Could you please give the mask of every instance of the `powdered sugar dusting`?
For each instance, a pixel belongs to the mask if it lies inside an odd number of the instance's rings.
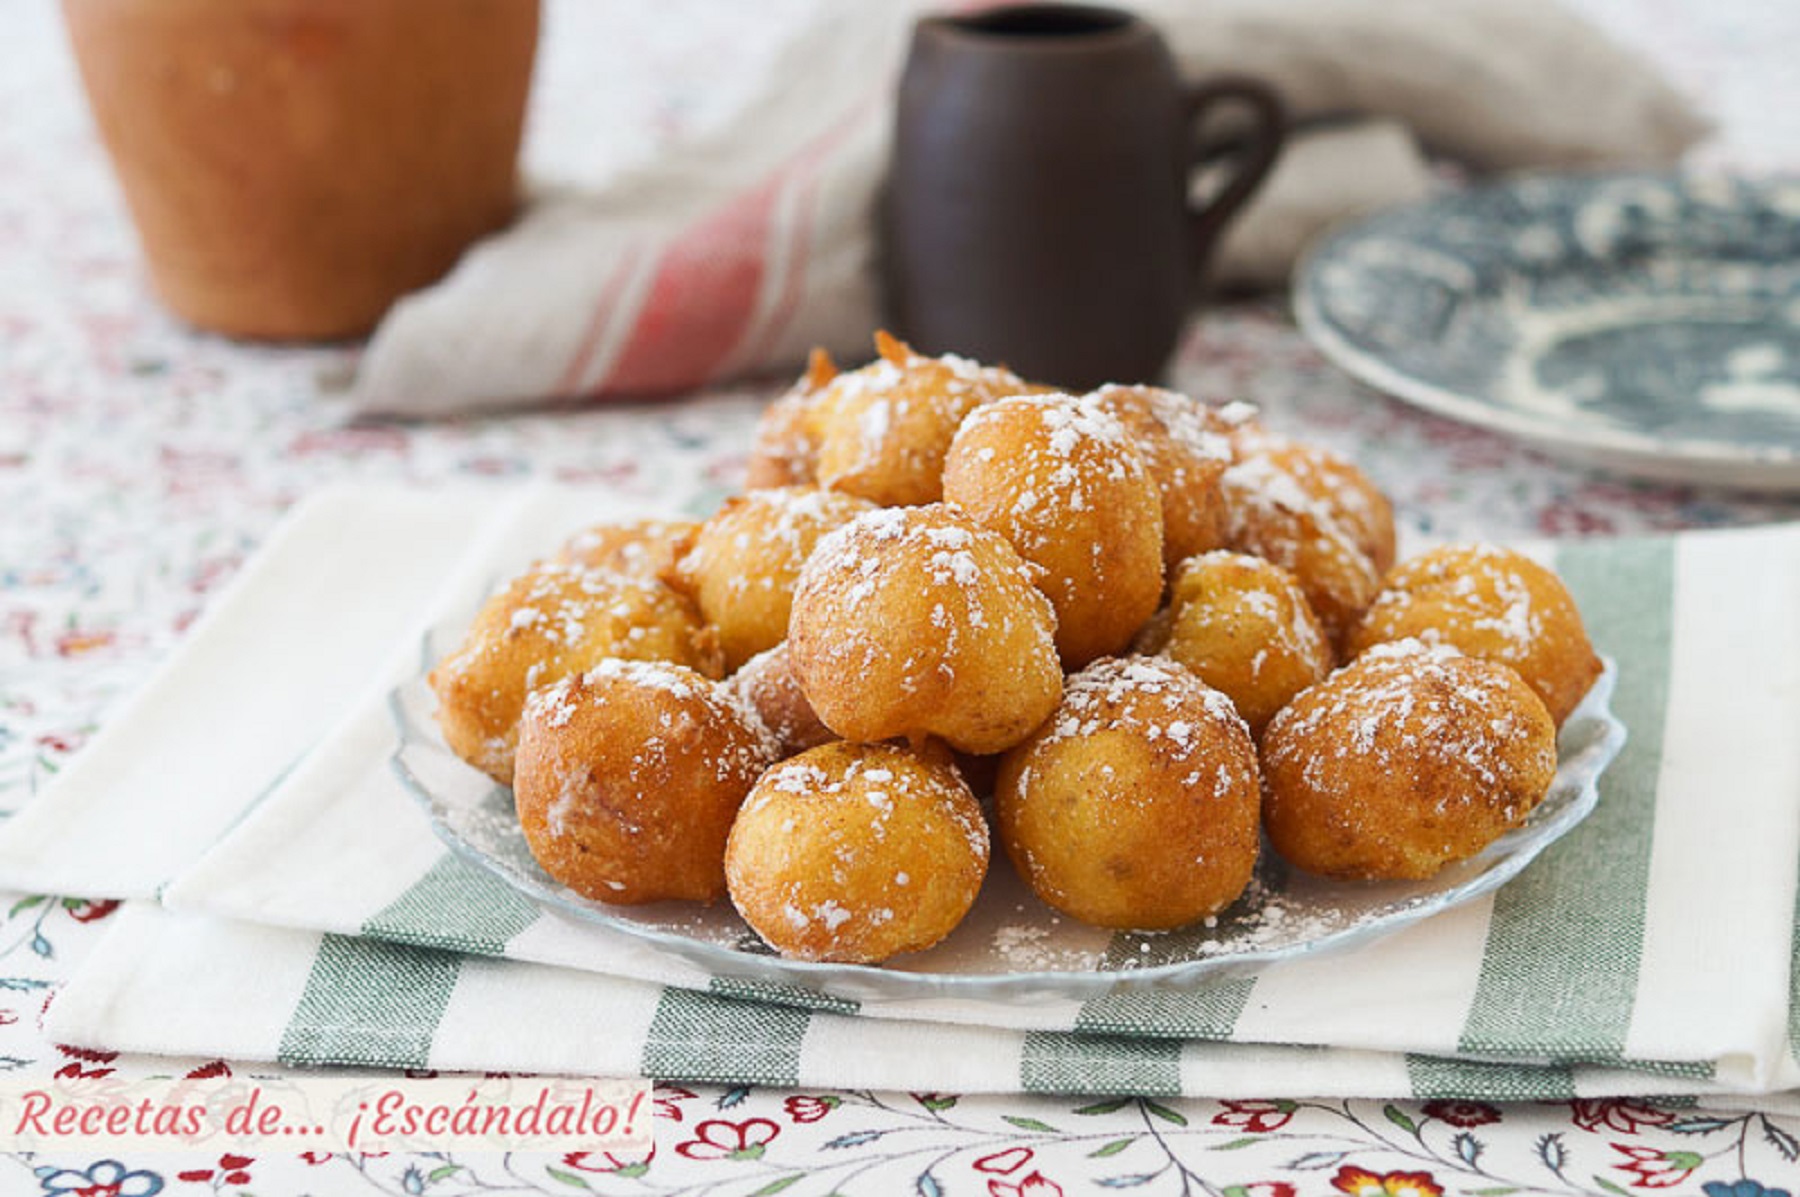
[[[1469,789],[1437,794],[1438,809],[1511,795],[1519,789],[1519,764],[1513,756],[1526,727],[1515,719],[1517,677],[1509,671],[1467,658],[1450,645],[1407,639],[1371,647],[1353,662],[1306,692],[1273,719],[1263,744],[1270,766],[1297,764],[1308,785],[1324,793],[1338,793],[1356,774],[1334,764],[1351,753],[1383,772],[1402,770],[1421,760],[1458,765],[1472,784]],[[1554,744],[1547,736],[1541,751],[1549,755],[1532,763],[1546,774],[1554,768]],[[1508,817],[1523,817],[1524,811],[1507,811]]]
[[[1116,482],[1142,470],[1126,427],[1093,395],[1078,397],[1066,394],[1018,395],[986,405],[970,414],[957,432],[958,442],[981,447],[970,451],[976,457],[997,442],[1010,446],[1009,479],[1011,491],[1009,536],[1024,549],[1052,534],[1062,513],[1088,511],[1101,499],[1088,493],[1087,480],[1097,476]]]
[[[1151,431],[1151,426],[1190,456],[1222,463],[1230,462],[1235,455],[1227,432],[1231,426],[1254,420],[1257,410],[1254,405],[1241,401],[1235,401],[1220,408],[1213,408],[1179,392],[1157,387],[1109,384],[1094,392],[1094,397],[1109,410],[1121,415],[1136,410],[1142,432]]]
[[[854,617],[878,593],[894,589],[915,595],[922,588],[936,599],[925,611],[937,637],[926,644],[933,662],[951,660],[969,649],[963,635],[993,633],[1008,637],[1016,628],[1011,608],[1021,606],[1032,613],[1039,653],[1053,653],[1054,618],[1047,599],[1036,589],[1033,569],[996,533],[979,528],[953,507],[938,504],[908,508],[883,508],[867,512],[823,537],[801,571],[796,591],[796,610],[827,609],[837,612],[830,639],[817,647],[849,670],[867,669],[890,650],[896,630]],[[1005,612],[991,611],[989,599],[1002,599]],[[922,671],[938,667],[919,658],[912,665]]]
[[[1041,742],[1048,745],[1067,738],[1089,737],[1106,730],[1130,730],[1153,742],[1161,741],[1178,762],[1204,750],[1204,738],[1193,720],[1196,705],[1206,721],[1249,734],[1228,697],[1206,685],[1185,668],[1165,658],[1140,657],[1102,658],[1068,678],[1063,701]]]
[[[1475,543],[1441,546],[1405,563],[1371,605],[1370,621],[1378,626],[1385,620],[1403,618],[1409,607],[1427,604],[1434,627],[1418,629],[1419,638],[1456,639],[1460,633],[1475,631],[1505,659],[1521,659],[1531,652],[1545,632],[1543,615],[1534,602],[1529,575],[1541,569],[1519,553],[1488,544]]]
[[[656,634],[656,621],[645,617],[652,612],[669,609],[677,599],[661,581],[573,562],[553,560],[539,563],[513,580],[506,590],[490,601],[490,608],[502,624],[502,638],[474,645],[475,652],[462,654],[463,668],[487,653],[501,649],[506,642],[529,638],[554,652],[576,651],[595,641],[629,646]]]
[[[756,712],[732,688],[684,666],[664,661],[606,658],[585,672],[533,692],[527,700],[526,718],[538,720],[551,731],[569,727],[585,707],[610,701],[633,702],[654,718],[654,725],[633,753],[633,771],[658,766],[677,745],[691,745],[704,738],[718,749],[714,763],[718,778],[756,777],[778,756],[778,741]],[[735,734],[719,734],[717,728],[738,728]]]

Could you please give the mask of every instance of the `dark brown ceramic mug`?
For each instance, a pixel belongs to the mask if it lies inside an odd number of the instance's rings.
[[[1171,355],[1218,233],[1265,177],[1285,135],[1281,104],[1266,85],[1234,76],[1185,85],[1161,36],[1141,18],[1113,8],[1022,4],[965,15],[927,17],[917,22],[900,88],[896,134],[884,215],[884,272],[889,326],[925,353],[953,352],[1007,365],[1031,379],[1073,389],[1158,379]],[[1220,184],[1197,210],[1189,204],[1190,179],[1199,164],[1197,129],[1206,113],[1230,103],[1250,117]]]

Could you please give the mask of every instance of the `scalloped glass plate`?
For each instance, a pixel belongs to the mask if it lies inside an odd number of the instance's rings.
[[[1528,176],[1384,211],[1326,236],[1307,255],[1295,274],[1295,315],[1302,330],[1334,362],[1367,385],[1437,414],[1518,437],[1548,452],[1647,477],[1773,491],[1800,490],[1800,180],[1755,180],[1634,174]]]
[[[1339,883],[1292,871],[1266,849],[1255,878],[1239,901],[1208,923],[1165,934],[1114,933],[1081,925],[1037,901],[998,852],[982,892],[964,923],[940,945],[875,967],[785,960],[765,947],[727,903],[611,906],[582,897],[551,879],[530,855],[514,814],[511,792],[464,763],[447,749],[433,717],[435,698],[422,676],[394,690],[389,701],[399,735],[392,766],[449,847],[552,913],[634,936],[717,977],[757,987],[755,992],[784,1000],[841,999],[860,1002],[925,997],[1083,1000],[1130,988],[1195,987],[1279,961],[1366,941],[1473,900],[1505,883],[1590,813],[1598,800],[1597,779],[1625,741],[1625,730],[1608,706],[1617,672],[1612,662],[1559,734],[1559,769],[1549,793],[1525,825],[1425,883]]]

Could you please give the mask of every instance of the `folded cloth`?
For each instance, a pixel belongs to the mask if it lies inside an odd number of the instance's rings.
[[[293,511],[191,631],[181,649],[57,778],[50,802],[32,804],[7,822],[0,843],[0,872],[14,890],[145,898],[206,850],[243,813],[247,803],[313,746],[369,677],[370,662],[388,654],[403,632],[416,625],[434,589],[469,547],[470,529],[496,502],[473,489],[450,501],[420,490],[357,488],[323,492]],[[365,524],[364,507],[383,513]],[[408,569],[387,568],[395,560],[406,560]]]
[[[450,856],[386,767],[396,738],[381,701],[387,687],[419,670],[417,626],[369,657],[362,687],[334,691],[350,711],[286,777],[248,780],[237,809],[268,795],[198,861],[180,862],[163,898],[196,925],[280,924],[322,943],[406,946],[514,959],[480,966],[516,980],[580,973],[726,1000],[753,996],[768,1018],[806,1021],[820,1009],[862,1025],[955,1026],[1020,1035],[1106,1035],[1184,1055],[1201,1042],[1302,1045],[1432,1059],[1652,1070],[1743,1092],[1770,1088],[1786,1067],[1796,875],[1800,862],[1800,745],[1790,736],[1800,684],[1800,635],[1783,600],[1800,586],[1800,527],[1784,527],[1640,540],[1561,543],[1550,550],[1620,674],[1613,704],[1632,737],[1604,778],[1599,809],[1500,892],[1352,951],[1287,963],[1203,989],[1023,1003],[970,997],[850,1001],[720,978],[620,933],[549,917],[495,880]],[[486,590],[569,531],[599,517],[642,514],[591,492],[532,487],[496,492],[435,491],[430,513],[392,491],[356,490],[313,505],[254,567],[293,577],[322,566],[340,510],[355,509],[367,533],[398,544],[406,524],[462,512],[471,546],[455,563],[394,556],[389,570],[430,576],[439,604],[425,619],[455,629]],[[29,838],[70,894],[115,894],[108,869],[142,847],[145,820],[185,828],[187,795],[143,770],[97,792],[73,773],[37,799],[42,827]],[[242,671],[199,691],[170,695],[191,726],[162,728],[178,744],[233,739],[260,719],[261,677]],[[219,628],[258,628],[273,605],[268,587],[242,588],[182,651],[205,657]],[[123,1019],[136,998],[117,970],[103,968],[79,984],[109,995],[97,1008]],[[140,743],[147,714],[130,713],[103,731],[89,752]],[[0,829],[0,884],[17,884],[11,826]],[[82,813],[80,839],[45,836],[65,807]],[[216,809],[180,837],[189,844],[222,828]],[[329,613],[360,601],[353,588],[321,600]],[[159,1051],[231,1052],[171,1038]],[[111,1023],[70,1023],[101,1043]],[[972,1086],[1003,1089],[1022,1082],[1010,1073]],[[142,960],[126,942],[112,959]]]
[[[1299,119],[1350,112],[1390,118],[1407,125],[1425,147],[1478,170],[1650,167],[1671,164],[1710,128],[1685,99],[1637,57],[1556,0],[1517,0],[1504,4],[1434,0],[1145,0],[1142,10],[1159,21],[1182,68],[1196,77],[1215,71],[1239,71],[1269,80]]]
[[[733,116],[639,170],[589,194],[563,190],[538,200],[515,227],[475,247],[446,279],[399,302],[373,336],[353,388],[353,402],[363,413],[420,417],[563,398],[673,392],[730,376],[790,368],[814,345],[859,361],[880,318],[873,211],[887,153],[893,82],[918,0],[885,0],[877,4],[818,5]],[[1223,0],[1145,0],[1140,8],[1163,27],[1179,63],[1191,78],[1230,68],[1274,81],[1299,119],[1357,114],[1396,122],[1438,152],[1485,169],[1671,165],[1708,127],[1657,72],[1552,0],[1490,4],[1475,0]],[[1239,282],[1278,283],[1310,234],[1332,219],[1418,194],[1424,166],[1410,144],[1391,144],[1375,159],[1324,155],[1332,170],[1304,169],[1241,216],[1244,234],[1223,246],[1219,274]],[[1307,156],[1312,138],[1300,135],[1292,153]]]
[[[547,493],[517,486],[468,486],[439,490],[361,484],[324,488],[297,506],[188,634],[180,649],[34,801],[0,827],[0,885],[19,891],[110,898],[151,897],[208,849],[345,717],[384,660],[416,661],[418,627],[452,594],[476,594],[581,523],[585,513],[629,514],[638,510],[614,491],[587,497],[578,489]],[[714,487],[675,473],[661,480],[667,496],[640,514],[708,513],[720,498]]]
[[[179,914],[136,904],[125,909],[50,1007],[45,1028],[59,1042],[138,1053],[316,1065],[647,1077],[669,1081],[926,1092],[1190,1096],[1224,1100],[1353,1097],[1511,1101],[1734,1092],[1699,1069],[1634,1070],[1596,1066],[1480,1062],[1378,1052],[1131,1037],[1076,1031],[1037,1032],[859,1018],[849,1013],[773,1005],[577,971]]]
[[[1382,208],[1423,198],[1433,187],[1433,177],[1409,130],[1395,119],[1364,119],[1297,133],[1285,147],[1270,174],[1239,219],[1226,226],[1211,267],[1211,283],[1223,291],[1246,291],[1279,288],[1291,274],[1297,252],[1330,226]]]

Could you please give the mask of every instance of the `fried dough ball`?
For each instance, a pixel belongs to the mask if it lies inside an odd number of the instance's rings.
[[[1559,727],[1566,720],[1602,670],[1573,599],[1555,573],[1513,550],[1482,543],[1442,546],[1409,559],[1391,573],[1367,613],[1348,638],[1347,649],[1353,655],[1381,643],[1410,638],[1450,644],[1468,655],[1497,661],[1513,667],[1538,694]]]
[[[511,784],[520,715],[529,691],[613,658],[674,661],[715,677],[724,671],[715,633],[705,626],[692,602],[661,582],[567,563],[544,562],[521,574],[482,607],[458,647],[434,666],[428,679],[438,699],[437,718],[450,750],[503,784]]]
[[[1214,410],[1182,394],[1156,387],[1107,385],[1092,394],[1128,430],[1158,489],[1163,519],[1165,571],[1170,574],[1188,557],[1223,546],[1225,537],[1224,502],[1219,483],[1234,454],[1228,435],[1232,426]]]
[[[1373,648],[1296,698],[1271,721],[1263,739],[1264,825],[1272,843],[1294,866],[1339,879],[1425,879],[1450,863],[1474,856],[1508,830],[1520,825],[1547,793],[1557,767],[1556,729],[1542,702],[1512,668],[1410,640]]]
[[[767,731],[716,682],[686,667],[668,663],[613,659],[533,693],[526,702],[520,734],[514,792],[519,820],[532,855],[553,878],[584,896],[615,904],[638,904],[669,899],[712,901],[726,894],[723,851],[740,804],[775,756]]]
[[[727,684],[759,717],[776,740],[780,760],[836,739],[836,735],[821,722],[808,701],[793,669],[787,643],[783,643],[754,656],[727,680]]]
[[[1381,574],[1353,530],[1332,507],[1309,492],[1279,456],[1249,451],[1225,472],[1220,483],[1225,497],[1228,548],[1272,561],[1291,572],[1335,645],[1341,647],[1343,639],[1380,589]]]
[[[1049,394],[1009,397],[984,405],[967,416],[952,442],[943,469],[944,497],[980,524],[1002,534],[1023,557],[1044,569],[1038,584],[1056,610],[1056,646],[1065,670],[1077,669],[1100,656],[1123,650],[1158,606],[1163,586],[1162,508],[1157,489],[1124,427],[1095,399]]]
[[[781,955],[809,960],[872,963],[937,944],[959,924],[977,897],[989,859],[989,834],[978,803],[945,757],[930,758],[898,746],[837,742],[813,749],[773,767],[757,782],[732,827],[724,858],[731,899],[748,924]]]
[[[1054,708],[1061,694],[1062,674],[1054,643],[1055,618],[1049,602],[1033,583],[1037,572],[1001,537],[946,504],[873,510],[826,535],[802,568],[792,610],[788,651],[804,692],[822,721],[843,738],[867,742],[937,735],[962,752],[995,753],[1022,739]]]
[[[745,486],[751,490],[812,483],[816,480],[821,414],[828,396],[827,386],[839,373],[828,352],[814,348],[806,372],[789,390],[772,402],[759,417],[746,463]]]
[[[866,367],[840,375],[827,386],[821,417],[817,471],[819,484],[888,506],[928,504],[942,499],[941,476],[945,454],[963,417],[983,403],[1029,390],[1027,384],[1009,371],[954,356],[925,357],[884,333],[876,334],[880,358]]]
[[[807,486],[755,490],[730,498],[702,525],[669,577],[672,584],[694,598],[705,621],[717,630],[727,669],[733,671],[754,655],[786,639],[794,584],[802,564],[822,535],[874,506],[864,499]]]
[[[1289,476],[1340,527],[1371,561],[1378,573],[1385,574],[1395,564],[1397,535],[1391,501],[1358,466],[1347,458],[1324,447],[1275,436],[1253,422],[1240,424],[1232,435],[1238,459],[1261,457]]]
[[[1322,626],[1290,573],[1267,560],[1222,550],[1194,556],[1185,562],[1172,585],[1168,631],[1161,651],[1228,696],[1255,736],[1260,736],[1269,719],[1302,690],[1325,677],[1334,665],[1332,648]]]
[[[1154,930],[1179,927],[1216,913],[1237,899],[1251,879],[1258,852],[1259,781],[1256,755],[1248,731],[1226,697],[1174,662],[1153,658],[1105,658],[1071,677],[1059,709],[1035,734],[1003,757],[996,790],[997,832],[1017,870],[1043,902],[1086,923],[1121,929]]]
[[[574,534],[557,551],[553,560],[606,570],[641,578],[660,579],[674,564],[701,525],[694,520],[649,518],[625,522],[597,524]]]

